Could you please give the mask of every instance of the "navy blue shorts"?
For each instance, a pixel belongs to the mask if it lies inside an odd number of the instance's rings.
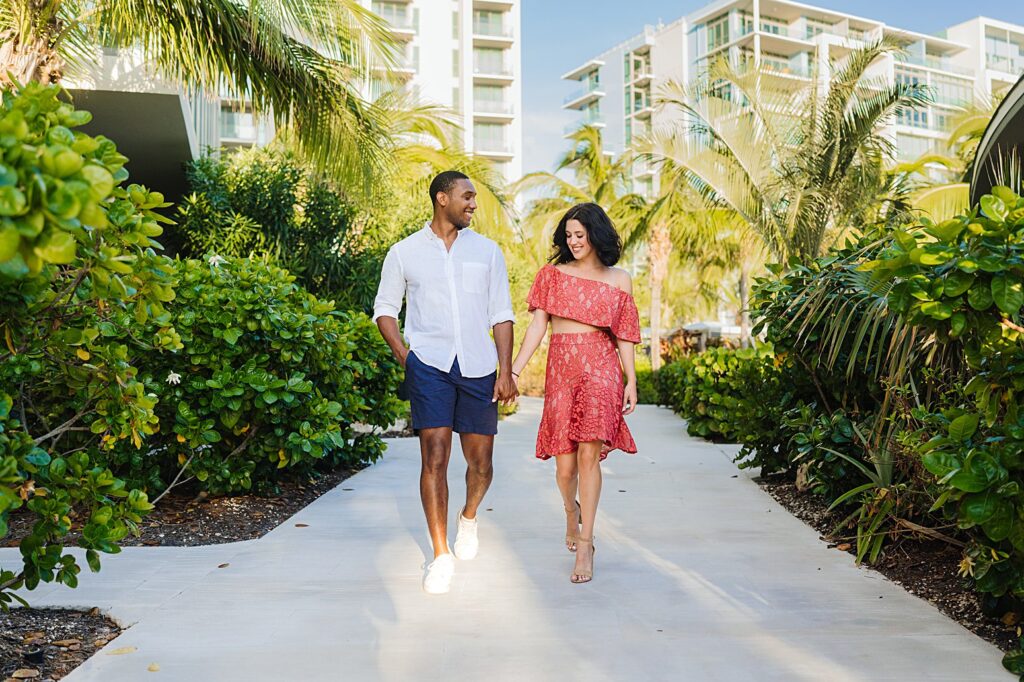
[[[407,357],[404,383],[401,391],[410,402],[412,427],[416,431],[427,428],[448,427],[459,433],[493,435],[497,433],[498,403],[492,401],[497,372],[478,378],[462,377],[457,358],[448,373],[427,365],[410,352]]]

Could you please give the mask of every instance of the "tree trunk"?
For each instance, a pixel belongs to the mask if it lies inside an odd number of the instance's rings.
[[[744,261],[740,267],[739,288],[741,327],[741,346],[744,348],[750,347],[751,323],[749,311],[749,267]]]
[[[651,335],[651,361],[653,371],[661,368],[661,297],[663,285],[667,274],[668,262],[672,246],[670,236],[666,227],[657,223],[652,230],[648,244],[649,278],[651,293],[650,319]]]
[[[34,80],[44,84],[57,83],[63,77],[63,59],[51,48],[47,37],[36,35],[25,41],[17,30],[11,29],[0,32],[0,89],[11,88],[16,81],[22,85]]]

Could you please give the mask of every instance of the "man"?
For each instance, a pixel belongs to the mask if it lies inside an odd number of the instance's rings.
[[[406,373],[404,385],[411,405],[412,428],[419,434],[422,463],[419,489],[435,555],[424,573],[423,588],[431,594],[448,592],[455,564],[447,542],[448,495],[447,474],[453,431],[458,433],[467,464],[465,504],[459,517],[454,557],[464,560],[474,559],[478,551],[477,510],[492,480],[493,439],[497,431],[497,401],[510,402],[518,395],[511,373],[514,318],[504,257],[496,243],[469,229],[475,207],[476,190],[466,175],[456,171],[441,172],[429,185],[434,218],[422,229],[391,247],[384,261],[381,280],[374,306],[374,319],[382,335]],[[405,332],[408,348],[403,343],[397,320],[404,297],[407,305]]]

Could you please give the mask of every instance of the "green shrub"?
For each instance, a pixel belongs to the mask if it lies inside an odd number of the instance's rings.
[[[767,473],[787,467],[786,440],[780,429],[783,413],[795,406],[792,392],[780,381],[781,373],[771,346],[766,345],[755,348],[734,350],[714,348],[663,367],[658,374],[660,400],[686,419],[690,435],[741,443],[743,447],[738,457],[742,467],[759,466]]]
[[[655,373],[652,369],[650,359],[645,355],[641,354],[636,357],[635,364],[635,371],[637,379],[637,396],[638,404],[649,404],[653,405],[659,403],[658,387]]]
[[[103,465],[101,448],[118,444],[136,447],[156,428],[155,397],[138,378],[132,351],[122,340],[134,335],[136,350],[149,354],[181,346],[164,305],[173,298],[170,260],[155,253],[163,219],[154,210],[165,206],[162,196],[135,185],[124,188],[126,159],[107,138],[89,136],[72,129],[89,121],[90,115],[61,100],[61,88],[31,83],[15,91],[3,91],[0,109],[0,504],[0,537],[6,536],[9,511],[24,506],[37,517],[31,533],[20,542],[23,568],[0,570],[0,603],[5,609],[13,596],[8,591],[55,580],[74,587],[79,569],[72,554],[64,553],[61,542],[73,526],[83,531],[78,544],[86,549],[89,568],[99,570],[98,552],[117,553],[117,544],[150,507],[145,494],[128,488]]]
[[[337,188],[302,164],[294,155],[276,148],[262,147],[219,157],[205,157],[190,164],[189,179],[193,192],[179,206],[179,226],[173,231],[183,242],[182,255],[198,258],[209,252],[238,257],[265,257],[292,273],[300,284],[318,297],[334,300],[341,309],[370,311],[387,245],[376,241],[376,231],[366,229],[365,219]]]
[[[375,327],[363,313],[341,312],[302,289],[288,272],[262,261],[211,256],[207,259],[177,262],[178,293],[171,310],[185,349],[177,353],[154,354],[146,359],[140,371],[149,391],[158,396],[159,433],[149,440],[158,457],[144,457],[130,448],[119,448],[112,456],[117,471],[142,485],[164,489],[181,466],[211,492],[221,493],[268,487],[283,473],[309,475],[314,469],[376,459],[382,451],[382,441],[373,434],[356,434],[351,427],[358,422],[384,428],[393,422],[400,406],[394,395],[398,384],[398,369]]]

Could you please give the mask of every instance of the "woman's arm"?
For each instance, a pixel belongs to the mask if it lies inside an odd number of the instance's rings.
[[[635,409],[637,401],[637,384],[635,370],[635,346],[631,341],[627,341],[620,339],[616,339],[621,362],[626,379],[624,390],[624,395],[623,414],[630,414]]]
[[[530,360],[542,341],[546,333],[550,315],[542,309],[538,308],[533,311],[533,315],[515,359],[512,364],[512,374],[517,379]]]
[[[616,338],[619,355],[625,377],[623,405],[623,414],[627,415],[633,412],[637,403],[637,383],[635,369],[635,346],[633,342]],[[621,289],[632,295],[632,281],[628,271],[617,269],[620,278],[615,284]]]

